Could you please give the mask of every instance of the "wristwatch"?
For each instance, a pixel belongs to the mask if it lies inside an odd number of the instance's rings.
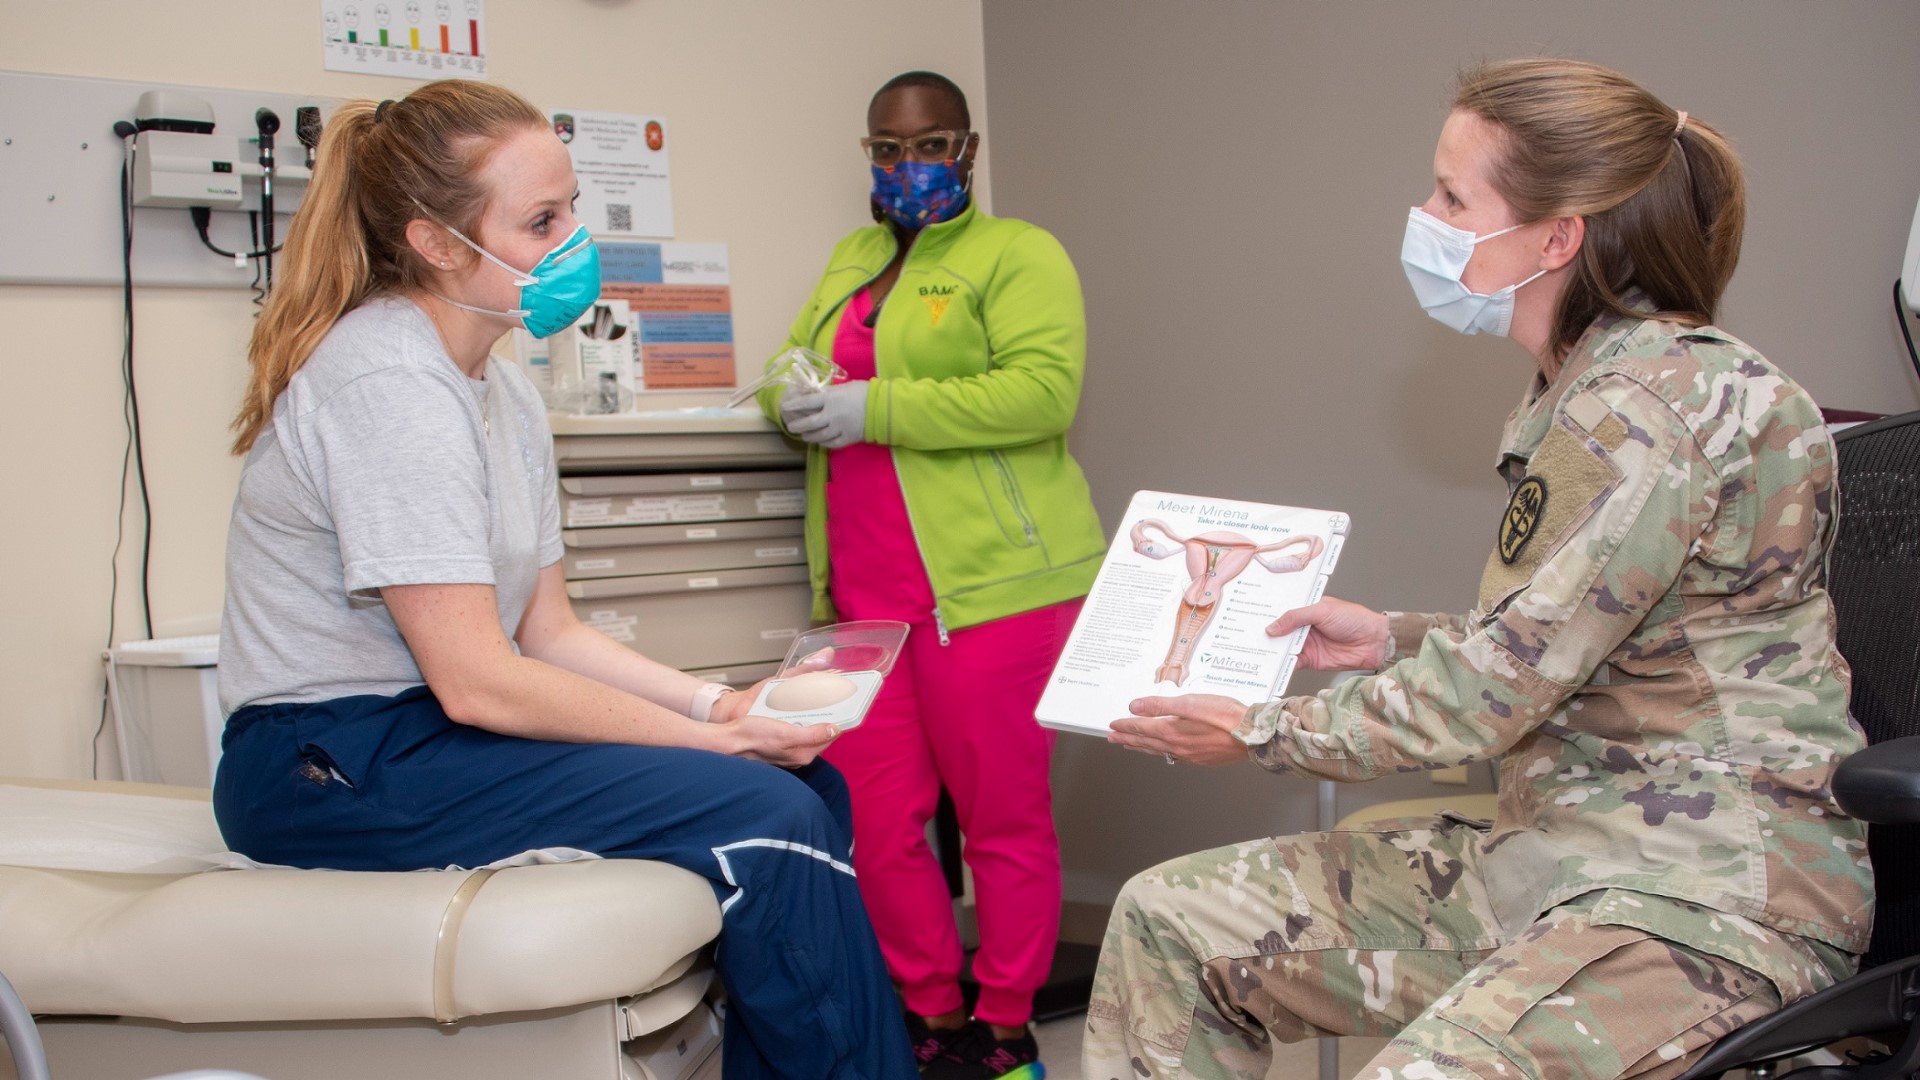
[[[688,714],[692,719],[703,723],[711,721],[714,706],[721,697],[731,692],[735,689],[722,683],[706,683],[697,688],[693,693]]]

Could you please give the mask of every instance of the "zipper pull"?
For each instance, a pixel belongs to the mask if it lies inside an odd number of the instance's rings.
[[[938,634],[939,642],[942,647],[950,645],[950,636],[938,607],[933,612],[934,619]]]

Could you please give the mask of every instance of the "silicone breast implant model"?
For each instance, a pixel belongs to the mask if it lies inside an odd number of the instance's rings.
[[[831,706],[851,696],[858,687],[853,681],[835,673],[821,671],[801,674],[772,687],[766,695],[767,705],[782,711],[804,711]]]

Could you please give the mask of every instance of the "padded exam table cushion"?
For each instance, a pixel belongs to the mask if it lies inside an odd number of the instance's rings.
[[[129,872],[139,843],[152,842],[153,865],[175,867],[196,849],[212,864],[225,857],[206,792],[137,785],[0,780],[0,967],[35,1013],[133,1016],[186,1023],[462,1017],[553,1008],[640,994],[679,976],[721,928],[713,888],[698,875],[664,864],[630,860],[594,860],[482,870],[433,870],[404,873],[215,868],[195,873]],[[58,834],[112,836],[97,870],[34,856],[22,830],[47,835],[47,806],[59,809]],[[76,797],[88,808],[75,820]]]

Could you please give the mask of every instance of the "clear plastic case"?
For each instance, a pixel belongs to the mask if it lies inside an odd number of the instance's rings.
[[[842,731],[858,726],[873,701],[886,674],[891,670],[907,637],[909,625],[898,621],[868,620],[821,626],[799,636],[789,650],[778,677],[769,681],[747,711],[749,715],[764,716],[796,724],[832,723]]]
[[[822,390],[846,373],[830,359],[804,347],[796,347],[788,350],[769,364],[765,374],[737,390],[728,399],[728,408],[737,408],[749,400],[762,389],[772,384],[783,384],[795,390]]]

